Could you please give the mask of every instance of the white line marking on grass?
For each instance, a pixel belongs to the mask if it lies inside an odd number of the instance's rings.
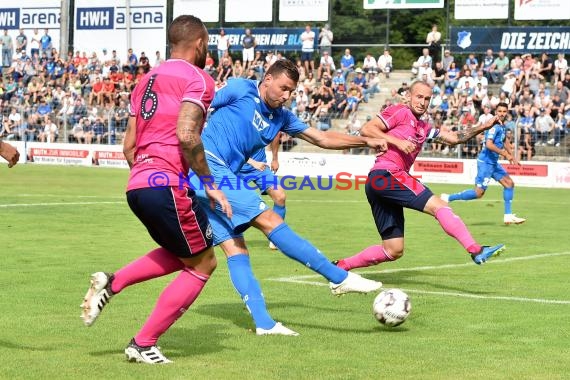
[[[403,289],[412,293],[440,295],[458,297],[482,299],[492,299],[501,300],[555,304],[570,304],[570,300],[558,300],[540,299],[519,297],[499,296],[488,296],[465,293],[442,292],[408,289]],[[406,268],[399,268],[376,271],[359,271],[358,274],[377,274],[416,271],[422,271],[444,269],[466,267],[475,265],[472,263],[465,263],[463,264],[448,264],[436,266],[426,266]],[[314,275],[308,275],[274,278],[270,278],[267,280],[272,281],[301,284],[315,286],[329,286],[325,283],[316,281],[310,281],[309,279],[322,277],[315,273]],[[548,257],[565,256],[570,255],[570,252],[560,252],[558,253],[540,254],[536,255],[517,257],[502,259],[497,259],[484,264],[485,265],[509,263],[509,262],[539,259]]]
[[[31,203],[9,204],[0,204],[0,208],[23,207],[32,207],[59,206],[90,205],[113,204],[124,204],[124,201],[118,202],[120,201],[102,201],[98,202],[59,202],[47,203],[49,202],[43,203]]]
[[[508,301],[529,302],[549,304],[566,304],[570,305],[570,300],[559,300],[545,299],[527,298],[521,297],[499,296],[491,296],[481,295],[466,293],[444,292],[436,291],[428,291],[412,289],[402,289],[406,292],[420,294],[437,295],[479,299],[505,300]]]
[[[17,194],[9,196],[13,197],[30,197],[53,198],[92,198],[113,199],[121,199],[126,198],[123,196],[117,196],[95,195],[84,195],[54,194]]]
[[[289,199],[288,197],[287,202],[295,202],[318,203],[362,203],[368,205],[368,203],[365,198],[357,200],[325,199]],[[530,199],[517,199],[517,203],[529,203],[538,204],[557,205],[562,206],[566,205],[570,205],[570,202],[558,201],[550,201]],[[478,202],[482,203],[502,203],[505,201],[501,199],[485,199]],[[459,200],[455,203],[461,203]]]

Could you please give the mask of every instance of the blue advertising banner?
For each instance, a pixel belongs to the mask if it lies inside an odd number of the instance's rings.
[[[454,52],[477,53],[483,53],[489,48],[496,52],[502,50],[506,53],[531,53],[535,54],[544,52],[549,53],[562,53],[570,51],[570,27],[551,27],[452,27],[450,42],[451,48]]]
[[[266,51],[270,50],[285,51],[301,50],[301,35],[304,31],[304,28],[251,28],[252,33],[255,37],[257,50]],[[242,50],[241,42],[245,34],[245,29],[241,28],[224,28],[224,32],[229,39],[231,51]],[[220,29],[209,29],[209,40],[208,44],[209,49],[215,51],[217,47]],[[317,49],[317,38],[315,38],[315,49]],[[315,34],[318,35],[318,30],[315,28]]]

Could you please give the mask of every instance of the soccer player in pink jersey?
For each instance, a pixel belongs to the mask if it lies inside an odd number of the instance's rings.
[[[432,89],[428,84],[418,81],[413,84],[407,94],[407,103],[390,106],[362,127],[361,132],[362,136],[384,138],[388,143],[388,151],[378,157],[369,174],[365,189],[366,193],[378,231],[382,239],[382,244],[368,247],[356,255],[334,262],[345,270],[376,265],[383,262],[396,260],[402,256],[404,251],[404,208],[410,208],[434,216],[446,233],[456,239],[466,250],[477,265],[482,264],[502,250],[505,246],[501,244],[492,247],[479,245],[474,239],[463,222],[439,196],[435,196],[425,185],[409,174],[410,169],[426,140],[431,139],[443,144],[453,145],[465,142],[474,136],[492,127],[498,120],[496,115],[485,124],[455,132],[445,132],[437,130],[421,119],[428,108],[432,94]]]
[[[156,345],[158,339],[190,306],[201,292],[217,265],[212,244],[212,229],[205,212],[200,206],[193,190],[186,184],[179,184],[180,173],[187,173],[190,168],[201,176],[211,176],[206,160],[201,135],[207,110],[214,96],[214,80],[203,70],[207,53],[208,31],[197,17],[185,15],[176,18],[169,27],[168,36],[171,52],[171,58],[144,76],[131,95],[130,114],[124,142],[124,154],[131,168],[127,191],[127,200],[131,209],[144,225],[159,247],[112,274],[103,272],[94,273],[91,277],[91,284],[81,306],[83,311],[81,316],[87,326],[91,326],[112,297],[130,285],[177,272],[177,277],[165,288],[149,318],[125,349],[127,360],[151,364],[170,363]],[[231,207],[223,193],[214,185],[206,188],[211,204],[217,203],[229,218],[232,214]]]

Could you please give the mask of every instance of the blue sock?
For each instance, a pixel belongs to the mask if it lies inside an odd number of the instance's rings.
[[[473,189],[469,189],[463,191],[459,193],[451,194],[449,197],[449,201],[464,200],[464,201],[476,199],[477,198],[476,191]]]
[[[514,197],[514,187],[510,187],[512,188],[504,188],[503,192],[504,204],[505,211],[503,212],[506,214],[512,214],[512,201]]]
[[[286,207],[275,204],[273,206],[273,211],[279,215],[283,220],[285,219],[286,211]]]
[[[276,322],[272,319],[267,310],[263,295],[260,286],[253,273],[251,267],[249,255],[243,254],[239,254],[227,258],[228,267],[232,283],[247,307],[254,320],[256,327],[270,329],[275,326]]]
[[[282,223],[271,232],[268,237],[285,255],[301,263],[316,272],[322,275],[329,281],[335,283],[340,283],[348,276],[348,272],[331,263],[320,251],[307,241],[292,231],[286,223]]]

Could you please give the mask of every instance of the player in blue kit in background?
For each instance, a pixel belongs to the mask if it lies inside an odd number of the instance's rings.
[[[214,245],[218,245],[226,254],[231,281],[253,317],[257,335],[299,335],[276,321],[268,313],[260,286],[252,271],[247,247],[242,233],[251,226],[261,230],[281,252],[325,277],[329,281],[331,291],[335,296],[352,292],[366,293],[378,290],[382,284],[348,272],[334,265],[314,246],[291,230],[281,217],[267,206],[256,191],[243,185],[243,179],[238,177],[241,168],[255,152],[270,144],[281,131],[327,149],[347,149],[367,146],[383,152],[387,149],[386,140],[347,135],[334,132],[324,132],[308,126],[283,107],[298,84],[299,74],[294,64],[287,60],[278,60],[267,71],[261,82],[243,79],[231,80],[217,92],[211,106],[212,111],[208,123],[202,134],[202,139],[208,163],[215,182],[223,188],[234,213],[230,220],[219,208],[207,211],[213,230]],[[199,179],[190,171],[189,180],[201,201],[209,203]]]
[[[269,195],[273,201],[273,211],[279,215],[284,221],[286,213],[286,195],[284,189],[279,184],[279,179],[275,174],[279,167],[278,155],[280,132],[270,145],[272,153],[272,160],[270,165],[267,164],[267,159],[264,147],[253,154],[243,166],[239,173],[247,182],[254,182],[259,189],[262,195]],[[269,248],[274,250],[278,249],[270,240]]]
[[[445,202],[452,202],[458,200],[466,200],[478,199],[483,197],[492,178],[504,187],[503,193],[504,203],[504,224],[522,224],[527,220],[519,217],[512,213],[512,202],[514,195],[514,182],[503,167],[498,162],[500,156],[507,160],[512,164],[517,165],[521,165],[513,154],[512,145],[510,141],[506,139],[506,132],[504,124],[508,111],[508,105],[505,103],[499,103],[496,108],[496,114],[499,118],[499,122],[490,129],[485,132],[483,148],[478,157],[477,162],[477,168],[478,172],[475,181],[475,188],[452,194],[442,194],[441,197]]]

